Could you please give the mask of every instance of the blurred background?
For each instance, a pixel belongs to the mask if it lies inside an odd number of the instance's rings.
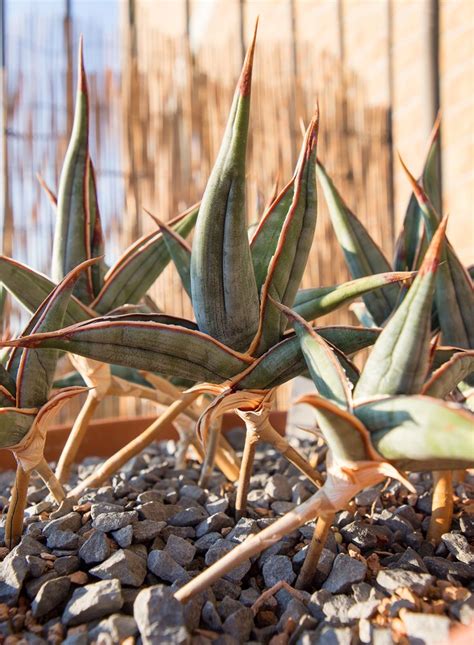
[[[109,263],[117,259],[128,244],[155,226],[143,212],[144,206],[166,221],[200,198],[217,150],[241,63],[257,14],[260,20],[255,66],[248,172],[248,217],[251,222],[260,216],[278,178],[282,186],[291,176],[301,141],[301,123],[307,123],[318,99],[321,116],[320,156],[350,206],[390,256],[410,193],[395,153],[399,151],[414,174],[420,174],[430,130],[440,108],[442,112],[442,181],[443,211],[451,213],[449,234],[465,263],[472,262],[474,183],[474,0],[2,0],[1,251],[49,274],[54,212],[35,175],[38,171],[55,192],[72,122],[78,37],[83,33],[91,102],[92,156],[97,171],[99,201],[105,233]],[[348,278],[321,199],[316,239],[303,286],[330,285]],[[172,267],[168,269],[153,288],[152,295],[166,312],[191,316],[191,306]],[[140,413],[147,409],[135,401],[107,402],[102,410],[103,415]],[[11,300],[7,300],[2,328],[18,333],[25,318]],[[350,313],[329,316],[327,322],[356,322]]]

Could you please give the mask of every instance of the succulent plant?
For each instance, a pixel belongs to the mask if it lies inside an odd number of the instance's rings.
[[[61,501],[65,496],[65,492],[46,462],[43,454],[47,427],[52,416],[72,397],[85,391],[84,387],[71,387],[61,389],[50,397],[58,355],[58,350],[39,351],[34,349],[15,348],[10,354],[6,367],[0,364],[0,448],[7,448],[13,452],[17,461],[16,481],[9,507],[5,529],[7,544],[13,544],[21,535],[28,482],[32,471],[36,470],[43,479],[57,501]],[[46,297],[30,320],[23,334],[47,331],[63,324],[68,301],[78,280],[98,260],[94,259],[83,262],[70,272],[50,294]]]
[[[321,478],[272,427],[268,419],[274,388],[307,370],[296,335],[286,332],[287,318],[273,301],[293,307],[310,320],[326,313],[364,293],[412,278],[413,272],[384,272],[335,287],[298,291],[313,239],[316,222],[316,151],[318,128],[317,110],[307,129],[294,175],[265,211],[249,243],[245,209],[245,162],[250,109],[250,94],[255,36],[248,51],[234,97],[221,147],[199,207],[192,249],[181,239],[180,230],[161,224],[163,239],[191,296],[196,323],[162,314],[123,314],[102,316],[58,331],[20,339],[13,342],[36,347],[55,347],[93,360],[190,380],[198,384],[173,403],[149,431],[107,462],[72,492],[77,493],[88,485],[96,485],[154,438],[161,424],[171,421],[202,393],[211,394],[215,399],[200,420],[199,429],[205,442],[213,423],[227,410],[236,410],[244,418],[248,431],[244,463],[241,470],[237,512],[244,512],[245,492],[252,462],[251,444],[261,437],[271,441],[315,482]],[[325,327],[318,330],[333,346],[345,369],[356,379],[357,370],[346,356],[371,345],[380,331],[348,327]]]
[[[7,257],[0,256],[0,279],[11,293],[32,313],[37,310],[44,298],[54,290],[55,284],[80,262],[103,255],[104,245],[97,196],[95,174],[89,151],[89,103],[86,73],[84,68],[81,38],[79,48],[78,81],[73,129],[61,174],[58,197],[41,181],[56,211],[52,266],[53,281],[28,267]],[[68,324],[79,323],[111,311],[122,311],[129,314],[148,309],[143,305],[139,304],[146,292],[171,260],[162,233],[154,232],[145,235],[127,249],[112,268],[107,269],[102,257],[85,270],[74,287],[74,296],[69,302],[64,320]],[[84,436],[88,423],[105,396],[134,396],[152,401],[160,407],[170,405],[182,392],[163,379],[155,378],[153,385],[135,369],[109,365],[70,354],[70,359],[82,377],[78,381],[90,387],[84,404],[75,422],[58,463],[56,474],[61,483],[65,481]],[[201,411],[201,406],[191,405],[185,412],[178,424],[178,429],[184,446],[192,442],[199,449],[193,427]],[[173,219],[169,226],[183,236],[187,236],[194,226],[199,208],[195,205]],[[228,476],[236,477],[237,460],[235,456],[229,461],[220,454],[218,461]],[[223,440],[226,453],[232,458],[230,446]]]
[[[317,392],[299,399],[315,408],[319,426],[329,447],[327,463],[327,478],[323,487],[307,501],[256,535],[248,538],[224,557],[179,590],[175,595],[182,602],[187,600],[246,559],[251,558],[290,532],[319,515],[323,521],[317,539],[321,542],[335,512],[342,509],[361,489],[378,483],[388,476],[398,479],[413,491],[412,485],[399,470],[435,470],[472,467],[474,463],[474,416],[461,406],[434,398],[433,394],[446,395],[474,368],[474,352],[459,351],[455,358],[438,369],[426,380],[430,365],[430,338],[428,332],[436,277],[443,251],[446,223],[446,217],[440,224],[433,237],[417,276],[403,301],[386,325],[375,343],[353,392],[346,376],[329,343],[298,315],[282,305],[274,304],[292,321]],[[306,567],[314,572],[314,558]],[[318,555],[316,547],[312,555]]]

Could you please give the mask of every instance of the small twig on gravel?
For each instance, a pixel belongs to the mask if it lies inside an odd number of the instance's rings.
[[[253,614],[256,615],[261,607],[265,602],[269,598],[276,594],[279,590],[284,589],[290,593],[294,597],[302,602],[304,602],[305,597],[302,593],[292,587],[285,581],[281,580],[261,594],[260,596],[251,607]]]

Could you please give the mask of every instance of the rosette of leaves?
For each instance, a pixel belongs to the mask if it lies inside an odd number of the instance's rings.
[[[440,173],[440,118],[438,117],[431,136],[422,174],[417,182],[401,161],[411,185],[412,191],[402,228],[398,238],[393,266],[396,270],[417,269],[429,242],[433,237],[441,219],[439,213],[441,206]],[[434,301],[430,328],[427,333],[439,333],[443,345],[453,348],[447,352],[456,353],[456,348],[470,350],[474,349],[474,293],[472,279],[448,239],[442,250],[441,261],[436,277]],[[323,166],[318,164],[318,176],[326,198],[333,227],[342,249],[351,275],[358,278],[390,269],[390,263],[362,224],[346,205]],[[365,294],[363,298],[365,307],[359,307],[355,311],[364,325],[383,325],[400,300],[400,292],[390,287],[381,292]],[[452,490],[451,473],[435,473],[434,509],[444,507],[446,518],[452,503]],[[467,373],[463,382],[459,384],[465,396],[472,398],[473,374]],[[429,536],[436,541],[441,535],[433,526]],[[440,525],[448,526],[449,522],[445,519]]]
[[[12,450],[17,462],[16,480],[9,506],[5,527],[6,543],[12,546],[21,536],[28,483],[32,472],[37,471],[57,501],[61,501],[66,496],[62,486],[50,469],[44,457],[44,447],[47,427],[52,416],[72,397],[83,392],[88,388],[80,387],[63,388],[51,395],[51,391],[59,350],[50,349],[45,352],[30,348],[22,348],[16,347],[10,354],[5,366],[0,363],[0,448]],[[48,331],[62,325],[69,300],[75,285],[83,272],[88,270],[97,260],[86,261],[71,271],[49,295],[44,299],[24,330],[23,335]]]
[[[250,108],[251,83],[255,35],[243,65],[220,150],[199,207],[192,249],[184,242],[179,230],[162,227],[163,237],[191,297],[196,323],[162,314],[109,315],[49,333],[35,335],[12,342],[23,346],[52,347],[97,361],[189,380],[198,384],[171,405],[153,427],[109,460],[72,493],[78,493],[87,486],[95,486],[148,444],[162,424],[170,422],[204,391],[216,397],[201,419],[199,426],[205,441],[211,423],[227,410],[238,410],[247,425],[246,460],[241,470],[238,513],[245,508],[245,490],[253,458],[251,445],[261,437],[274,444],[315,482],[321,478],[272,427],[268,419],[273,389],[307,370],[296,334],[287,331],[287,319],[275,302],[294,307],[308,320],[313,320],[366,293],[411,278],[412,272],[385,272],[337,286],[298,291],[312,243],[316,224],[316,152],[318,129],[318,113],[313,117],[307,129],[294,175],[267,208],[249,242],[246,223],[245,194],[246,153]],[[373,343],[380,330],[351,327],[322,327],[317,330],[333,347],[349,377],[355,382],[359,372],[347,357]]]
[[[0,279],[6,287],[31,313],[35,312],[43,300],[69,271],[85,260],[104,255],[104,246],[93,164],[89,152],[89,107],[88,86],[84,65],[81,39],[79,49],[78,80],[73,128],[62,170],[57,198],[42,181],[56,212],[52,265],[52,280],[22,264],[7,257],[0,257]],[[144,236],[128,248],[111,269],[106,267],[103,258],[87,267],[77,281],[63,321],[68,324],[79,323],[109,312],[123,312],[131,317],[138,311],[147,311],[147,307],[140,303],[148,290],[171,260],[162,233],[154,232]],[[70,353],[70,358],[80,377],[61,379],[59,385],[77,382],[89,386],[87,397],[76,419],[58,463],[56,474],[61,483],[66,481],[90,420],[105,396],[134,396],[150,400],[160,407],[168,406],[181,396],[181,390],[159,376],[152,376],[153,383],[135,369],[99,362]],[[192,403],[177,425],[182,439],[178,457],[184,457],[186,444],[193,443],[199,451],[193,427],[203,407]],[[191,232],[197,218],[198,204],[171,220],[170,228],[185,237]],[[226,455],[218,454],[218,462],[228,477],[236,479],[238,462],[229,445],[223,440]]]
[[[432,356],[429,333],[433,295],[443,247],[446,219],[441,222],[433,237],[417,276],[402,303],[390,319],[376,341],[353,392],[349,382],[330,344],[298,315],[282,305],[278,308],[288,316],[294,327],[317,393],[303,397],[300,402],[309,404],[315,409],[319,426],[328,445],[327,477],[323,487],[312,497],[259,533],[248,538],[220,560],[176,592],[176,598],[185,601],[211,584],[245,560],[253,557],[305,523],[321,517],[317,537],[310,548],[299,585],[304,586],[313,577],[319,554],[319,543],[323,542],[335,513],[343,508],[362,488],[375,485],[388,476],[399,480],[413,491],[413,487],[400,470],[435,470],[472,467],[474,463],[474,418],[471,412],[458,404],[441,400],[473,369],[474,360],[472,352],[462,350],[440,368],[432,371],[430,363]]]

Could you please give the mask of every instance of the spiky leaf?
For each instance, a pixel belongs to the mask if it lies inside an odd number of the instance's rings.
[[[474,351],[457,352],[446,362],[440,367],[434,371],[423,387],[422,393],[433,397],[444,398],[455,389],[458,384],[472,375],[474,368]]]
[[[444,233],[447,222],[446,218],[434,237],[426,254],[419,272],[402,303],[393,315],[380,335],[365,365],[355,390],[355,396],[359,398],[382,394],[398,394],[419,393],[429,366],[430,348],[430,333],[431,310],[437,269],[444,240]]]
[[[360,221],[350,210],[344,202],[323,166],[318,162],[317,169],[317,175],[324,193],[333,227],[344,254],[350,274],[354,279],[379,273],[385,273],[391,271],[391,266],[379,247],[374,241]],[[379,291],[362,295],[363,300],[377,325],[381,325],[387,319],[398,304],[400,289],[395,285],[389,285]]]
[[[310,124],[306,133],[295,174],[293,198],[282,227],[277,246],[268,266],[268,271],[262,289],[261,296],[259,329],[249,351],[258,355],[265,351],[280,339],[287,325],[286,317],[272,301],[288,306],[292,305],[299,287],[310,251],[316,225],[317,207],[315,166],[316,162],[316,150],[318,127],[318,116],[317,112]]]
[[[11,259],[4,256],[0,256],[0,280],[11,294],[31,313],[35,312],[56,286],[49,278],[42,274],[17,261]],[[68,325],[93,318],[94,312],[81,303],[74,295],[69,300],[65,316],[64,323]]]
[[[258,328],[259,302],[247,233],[245,210],[245,169],[247,138],[250,107],[250,98],[252,67],[255,37],[248,51],[234,98],[220,150],[203,195],[195,232],[191,262],[191,285],[193,306],[199,329],[230,347],[240,350],[247,349]]]
[[[137,304],[169,263],[170,257],[165,241],[161,232],[154,232],[144,236],[128,248],[118,261],[106,274],[103,288],[92,304],[93,308],[100,314],[104,314],[127,303],[132,304]],[[183,237],[188,236],[195,224],[199,209],[198,203],[172,220],[170,224],[177,233]]]
[[[363,295],[392,283],[405,281],[415,276],[415,272],[389,272],[361,278],[330,287],[311,288],[298,291],[295,300],[293,308],[300,316],[307,320],[312,320],[318,317],[325,315]]]

